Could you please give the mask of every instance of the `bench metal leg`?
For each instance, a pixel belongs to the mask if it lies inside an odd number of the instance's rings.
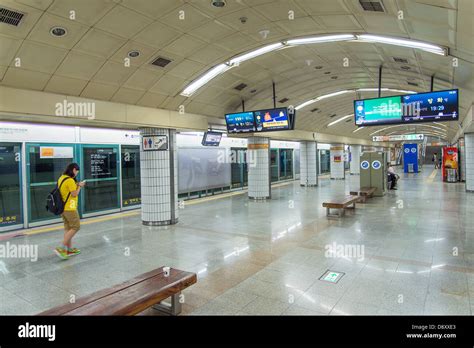
[[[153,306],[152,308],[156,310],[166,314],[175,316],[180,314],[182,310],[182,305],[180,302],[180,298],[181,292],[175,294],[170,297],[171,299],[171,304],[162,302]]]

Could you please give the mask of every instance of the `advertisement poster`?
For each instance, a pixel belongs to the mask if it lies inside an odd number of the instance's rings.
[[[443,181],[447,181],[447,170],[449,169],[453,169],[458,170],[458,149],[455,147],[446,147],[444,148],[443,149],[443,161],[442,165],[443,175]]]

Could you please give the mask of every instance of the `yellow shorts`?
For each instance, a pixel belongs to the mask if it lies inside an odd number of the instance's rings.
[[[79,215],[77,211],[65,211],[61,214],[64,223],[64,227],[66,231],[68,231],[72,229],[76,231],[79,231],[80,227],[80,219]]]

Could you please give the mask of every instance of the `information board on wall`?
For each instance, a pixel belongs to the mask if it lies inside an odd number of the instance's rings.
[[[165,135],[157,135],[155,136],[143,136],[141,144],[142,146],[143,151],[164,151],[168,150],[168,137]]]
[[[409,141],[420,140],[424,140],[424,134],[408,134],[404,135],[400,135],[382,136],[373,136],[373,141],[376,142],[380,142],[401,141]]]
[[[117,154],[114,149],[94,148],[88,148],[83,151],[85,156],[84,161],[85,178],[88,179],[103,178],[107,178],[116,177],[116,168]]]

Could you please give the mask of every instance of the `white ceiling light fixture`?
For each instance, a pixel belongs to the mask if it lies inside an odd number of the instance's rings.
[[[181,95],[188,97],[195,93],[199,89],[210,81],[217,76],[232,68],[232,67],[226,64],[220,64],[210,70],[200,77],[194,81],[184,89]]]
[[[323,95],[305,102],[295,107],[295,110],[299,110],[311,104],[321,100],[333,97],[347,93],[353,92],[353,90],[341,90],[343,91],[334,92],[329,94]]]
[[[354,116],[354,114],[349,114],[351,115],[347,115],[340,118],[328,124],[327,127],[330,127],[342,121]]]
[[[274,44],[268,45],[255,50],[236,57],[231,59],[227,64],[234,66],[239,64],[245,61],[252,59],[270,52],[278,50],[285,46],[283,43],[279,42]]]
[[[356,36],[353,34],[340,34],[338,35],[326,35],[309,37],[293,39],[286,41],[286,44],[290,46],[304,45],[309,44],[318,43],[331,42],[346,41],[355,40]]]
[[[296,110],[299,110],[318,101],[328,98],[334,97],[342,94],[349,93],[354,92],[352,93],[359,92],[367,92],[378,91],[378,88],[360,88],[358,89],[348,90],[344,90],[317,97],[317,98],[312,99],[305,102],[295,107]],[[399,93],[414,94],[418,93],[414,91],[409,91],[401,90],[390,88],[383,88],[380,90],[385,91],[389,91]]]
[[[369,42],[381,43],[399,46],[417,49],[423,50],[432,53],[445,56],[448,54],[447,49],[443,47],[436,45],[420,41],[402,38],[397,38],[393,37],[376,35],[368,34],[361,34],[357,36],[358,40]]]
[[[351,133],[355,133],[365,128],[366,127],[360,127],[356,129]]]
[[[399,46],[420,49],[432,53],[446,56],[449,53],[447,48],[424,42],[409,39],[383,36],[368,34],[359,34],[346,33],[342,34],[323,35],[299,38],[291,39],[264,46],[253,51],[235,57],[213,68],[208,72],[186,87],[181,95],[188,97],[192,95],[195,91],[203,86],[217,76],[223,73],[229,69],[240,64],[240,63],[283,48],[309,44],[312,44],[343,41],[384,43]],[[214,1],[218,4],[225,4],[225,1]],[[402,93],[411,93],[413,92],[399,90]],[[229,66],[226,68],[223,66]]]

